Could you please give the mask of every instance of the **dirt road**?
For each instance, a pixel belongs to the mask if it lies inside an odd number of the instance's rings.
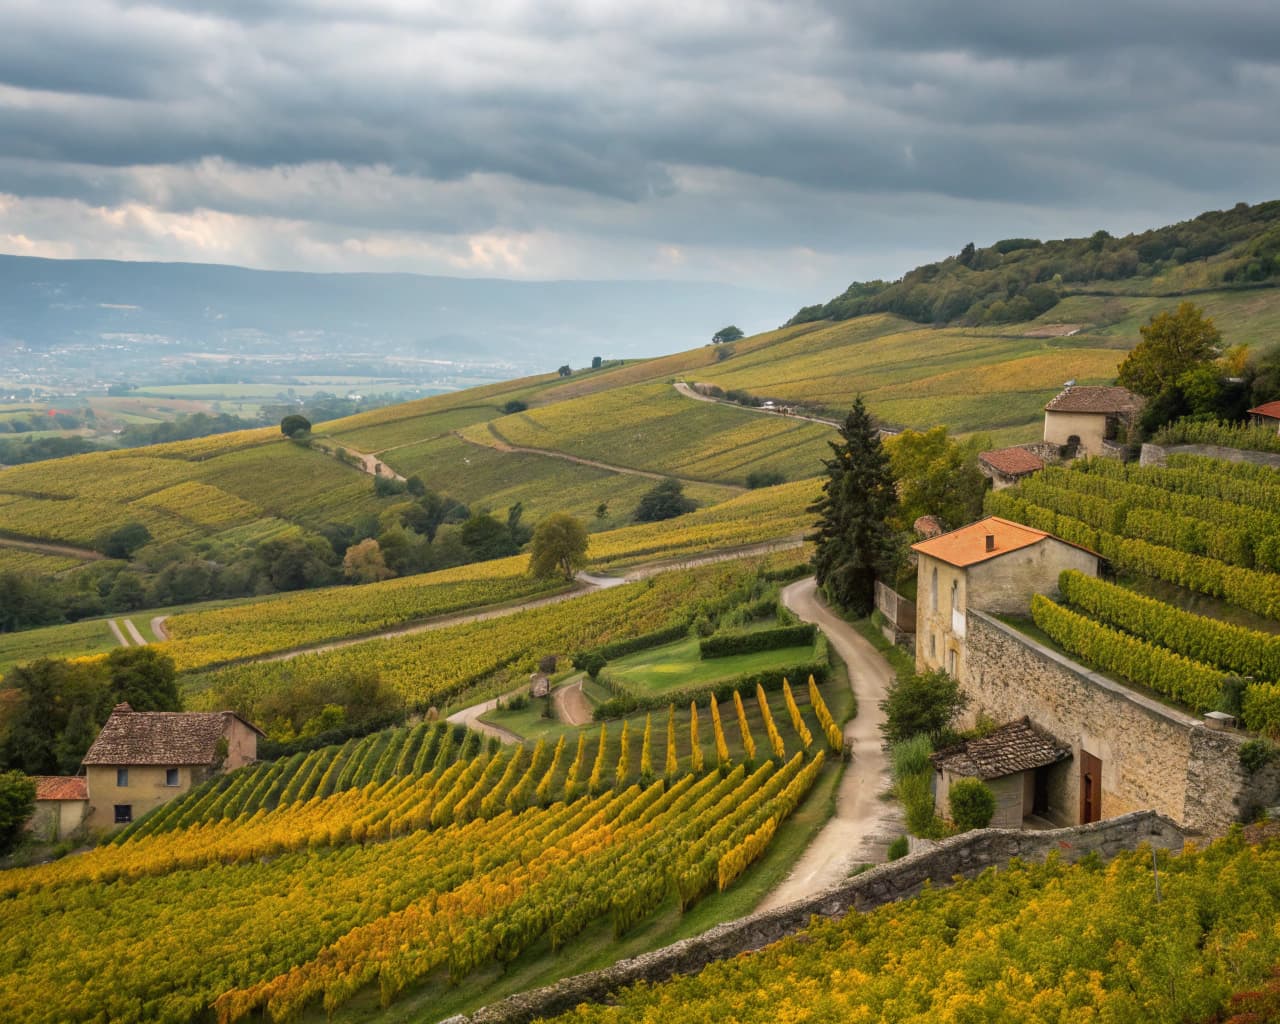
[[[113,618],[108,623],[108,627],[121,647],[129,647],[129,642],[119,625]]]
[[[573,455],[562,451],[515,445],[497,436],[490,426],[490,432],[493,438],[492,443],[476,440],[466,436],[460,431],[452,432],[456,437],[478,447],[485,447],[499,452],[532,454],[557,459],[622,475],[627,475],[660,481],[670,478],[689,483],[711,484],[731,491],[744,492],[748,489],[743,486],[725,482],[684,477],[620,466]]]
[[[485,702],[463,709],[447,717],[446,721],[452,724],[459,724],[508,744],[518,744],[524,742],[521,737],[503,728],[481,721],[480,716],[494,709],[501,698],[495,698]]]
[[[146,646],[147,642],[131,619],[126,619],[122,620],[126,629],[131,637],[135,646]]]
[[[584,676],[580,674],[572,681],[555,689],[551,695],[558,719],[565,724],[573,726],[589,725],[593,722],[592,707],[582,690]]]
[[[898,803],[880,799],[891,785],[890,766],[879,729],[884,717],[879,705],[895,675],[890,665],[865,638],[831,611],[819,597],[813,577],[786,586],[782,595],[784,603],[804,621],[818,624],[848,668],[850,683],[857,698],[857,715],[845,728],[845,740],[853,755],[840,783],[833,817],[806,850],[786,879],[764,900],[758,909],[770,909],[818,892],[843,880],[857,864],[884,861],[887,844],[903,831]]]
[[[70,545],[0,536],[0,547],[6,547],[57,556],[64,556],[82,559],[87,561],[100,560],[106,557],[100,552]]]
[[[840,427],[838,421],[796,413],[787,412],[777,409],[766,409],[743,405],[702,394],[694,390],[692,386],[684,382],[676,382],[673,387],[684,397],[699,401],[725,405],[751,412],[782,418],[811,422],[832,427]]]

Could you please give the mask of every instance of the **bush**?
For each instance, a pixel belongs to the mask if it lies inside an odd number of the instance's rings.
[[[35,783],[22,772],[16,770],[0,773],[0,854],[6,854],[16,846],[21,837],[24,824],[35,809]]]
[[[904,807],[907,828],[912,834],[922,838],[936,838],[942,835],[943,827],[934,810],[934,799],[932,791],[932,781],[933,771],[903,777],[896,783],[897,794]]]
[[[882,730],[888,742],[894,743],[919,735],[937,739],[968,703],[968,698],[960,689],[957,681],[940,670],[920,675],[914,675],[898,679],[891,684],[885,700],[879,705],[887,717]]]
[[[638,522],[654,522],[673,518],[694,511],[697,507],[696,502],[684,496],[682,482],[670,478],[662,481],[643,495],[634,512],[634,519]]]
[[[501,409],[502,413],[509,415],[525,411],[528,409],[527,403],[518,399],[511,399],[504,403]]]
[[[748,474],[746,478],[746,486],[750,489],[756,489],[783,484],[786,480],[785,475],[779,471],[755,470]]]
[[[814,642],[816,627],[811,624],[800,625],[738,633],[724,633],[711,636],[700,643],[700,654],[703,659],[708,659],[801,646]]]
[[[996,799],[990,787],[980,780],[973,778],[963,778],[953,783],[949,791],[948,800],[951,817],[958,829],[965,831],[987,827],[995,813]]]
[[[896,838],[889,844],[887,852],[887,861],[894,861],[907,855],[909,851],[909,841],[907,836],[901,835]]]
[[[894,780],[932,771],[932,766],[929,758],[934,749],[929,737],[924,735],[919,735],[892,744],[890,752]]]
[[[592,651],[576,655],[573,660],[574,667],[587,673],[593,680],[597,678],[602,670],[607,664],[607,660],[601,653]]]
[[[1280,752],[1273,743],[1265,739],[1259,738],[1248,741],[1241,746],[1238,756],[1241,765],[1249,775],[1254,774],[1263,768],[1275,758]]]

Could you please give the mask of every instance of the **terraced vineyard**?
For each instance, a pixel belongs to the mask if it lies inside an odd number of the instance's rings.
[[[1280,936],[1273,925],[1280,910],[1280,849],[1272,839],[1253,846],[1238,834],[1201,850],[1191,847],[1179,855],[1158,854],[1159,889],[1154,886],[1151,850],[1121,854],[1104,868],[1094,861],[1068,867],[1055,859],[1034,866],[1022,863],[867,913],[851,913],[839,921],[817,920],[799,934],[764,949],[709,966],[696,975],[622,991],[609,1006],[585,1006],[553,1019],[556,1024],[622,1024],[660,1021],[770,1023],[782,1021],[894,1021],[906,1024],[976,1021],[1122,1021],[1137,1024],[1217,1020],[1231,993],[1253,988],[1269,976],[1280,958]]]
[[[360,672],[372,666],[414,707],[443,706],[482,681],[499,693],[510,680],[532,671],[539,658],[549,653],[568,654],[688,622],[704,607],[731,606],[755,581],[756,565],[746,560],[675,573],[666,573],[643,582],[592,593],[567,602],[518,612],[509,616],[395,638],[372,640],[325,652],[303,655],[290,661],[236,665],[184,678],[189,706],[211,709],[233,706],[252,715],[258,695],[279,687],[292,678]],[[205,657],[222,661],[215,638]]]
[[[827,455],[831,429],[821,424],[761,415],[734,407],[694,401],[681,397],[668,383],[652,383],[632,386],[570,400],[506,417],[462,431],[464,436],[479,443],[501,443],[562,452],[614,465],[698,480],[743,484],[751,471],[776,471],[790,479],[811,475],[819,459]]]
[[[1173,455],[1168,468],[1140,467],[1103,459],[1050,468],[1014,488],[988,495],[986,510],[1049,532],[1100,553],[1134,587],[1146,579],[1158,580],[1184,605],[1222,604],[1211,614],[1203,614],[1111,584],[1065,572],[1061,584],[1065,606],[1038,596],[1031,607],[1035,624],[1062,647],[1100,668],[1151,689],[1198,712],[1219,709],[1232,699],[1225,689],[1230,673],[1251,677],[1238,708],[1250,729],[1280,735],[1280,662],[1271,654],[1280,633],[1280,487],[1273,469]]]
[[[612,756],[603,730],[589,780],[565,770],[565,745],[483,751],[473,733],[457,751],[454,730],[423,725],[240,773],[166,807],[108,847],[46,866],[6,872],[0,883],[6,906],[0,953],[9,1010],[27,1022],[107,1017],[120,1021],[190,1021],[210,1012],[229,1024],[265,1009],[272,1020],[288,1020],[311,1008],[333,1014],[365,990],[373,990],[384,1007],[425,984],[459,983],[492,964],[505,964],[540,944],[559,950],[597,920],[611,921],[615,935],[623,936],[673,902],[683,909],[731,886],[767,849],[778,825],[802,802],[823,768],[823,754],[704,772],[676,771],[657,781],[640,778],[628,745]],[[165,930],[187,939],[159,958],[140,937]],[[76,950],[76,985],[52,984],[66,977],[68,944]]]

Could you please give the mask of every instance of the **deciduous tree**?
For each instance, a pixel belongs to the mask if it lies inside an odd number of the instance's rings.
[[[1140,328],[1142,339],[1119,366],[1118,383],[1145,397],[1153,399],[1177,383],[1184,374],[1210,363],[1218,356],[1221,336],[1212,319],[1204,316],[1203,310],[1188,301],[1183,301],[1174,314],[1167,311],[1153,315],[1149,323]]]
[[[530,562],[530,572],[535,576],[544,578],[559,574],[567,580],[572,580],[577,569],[585,564],[588,539],[586,528],[580,520],[566,512],[556,512],[541,521],[533,533]]]

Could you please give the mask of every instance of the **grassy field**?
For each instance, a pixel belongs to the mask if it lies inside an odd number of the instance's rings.
[[[716,658],[702,659],[699,653],[699,638],[691,638],[674,644],[636,653],[610,662],[607,671],[631,691],[661,694],[754,672],[760,672],[813,661],[814,647],[809,645]]]
[[[108,652],[120,645],[110,630],[106,619],[94,619],[71,624],[0,634],[0,675],[17,665],[42,658],[57,658],[78,657]]]

